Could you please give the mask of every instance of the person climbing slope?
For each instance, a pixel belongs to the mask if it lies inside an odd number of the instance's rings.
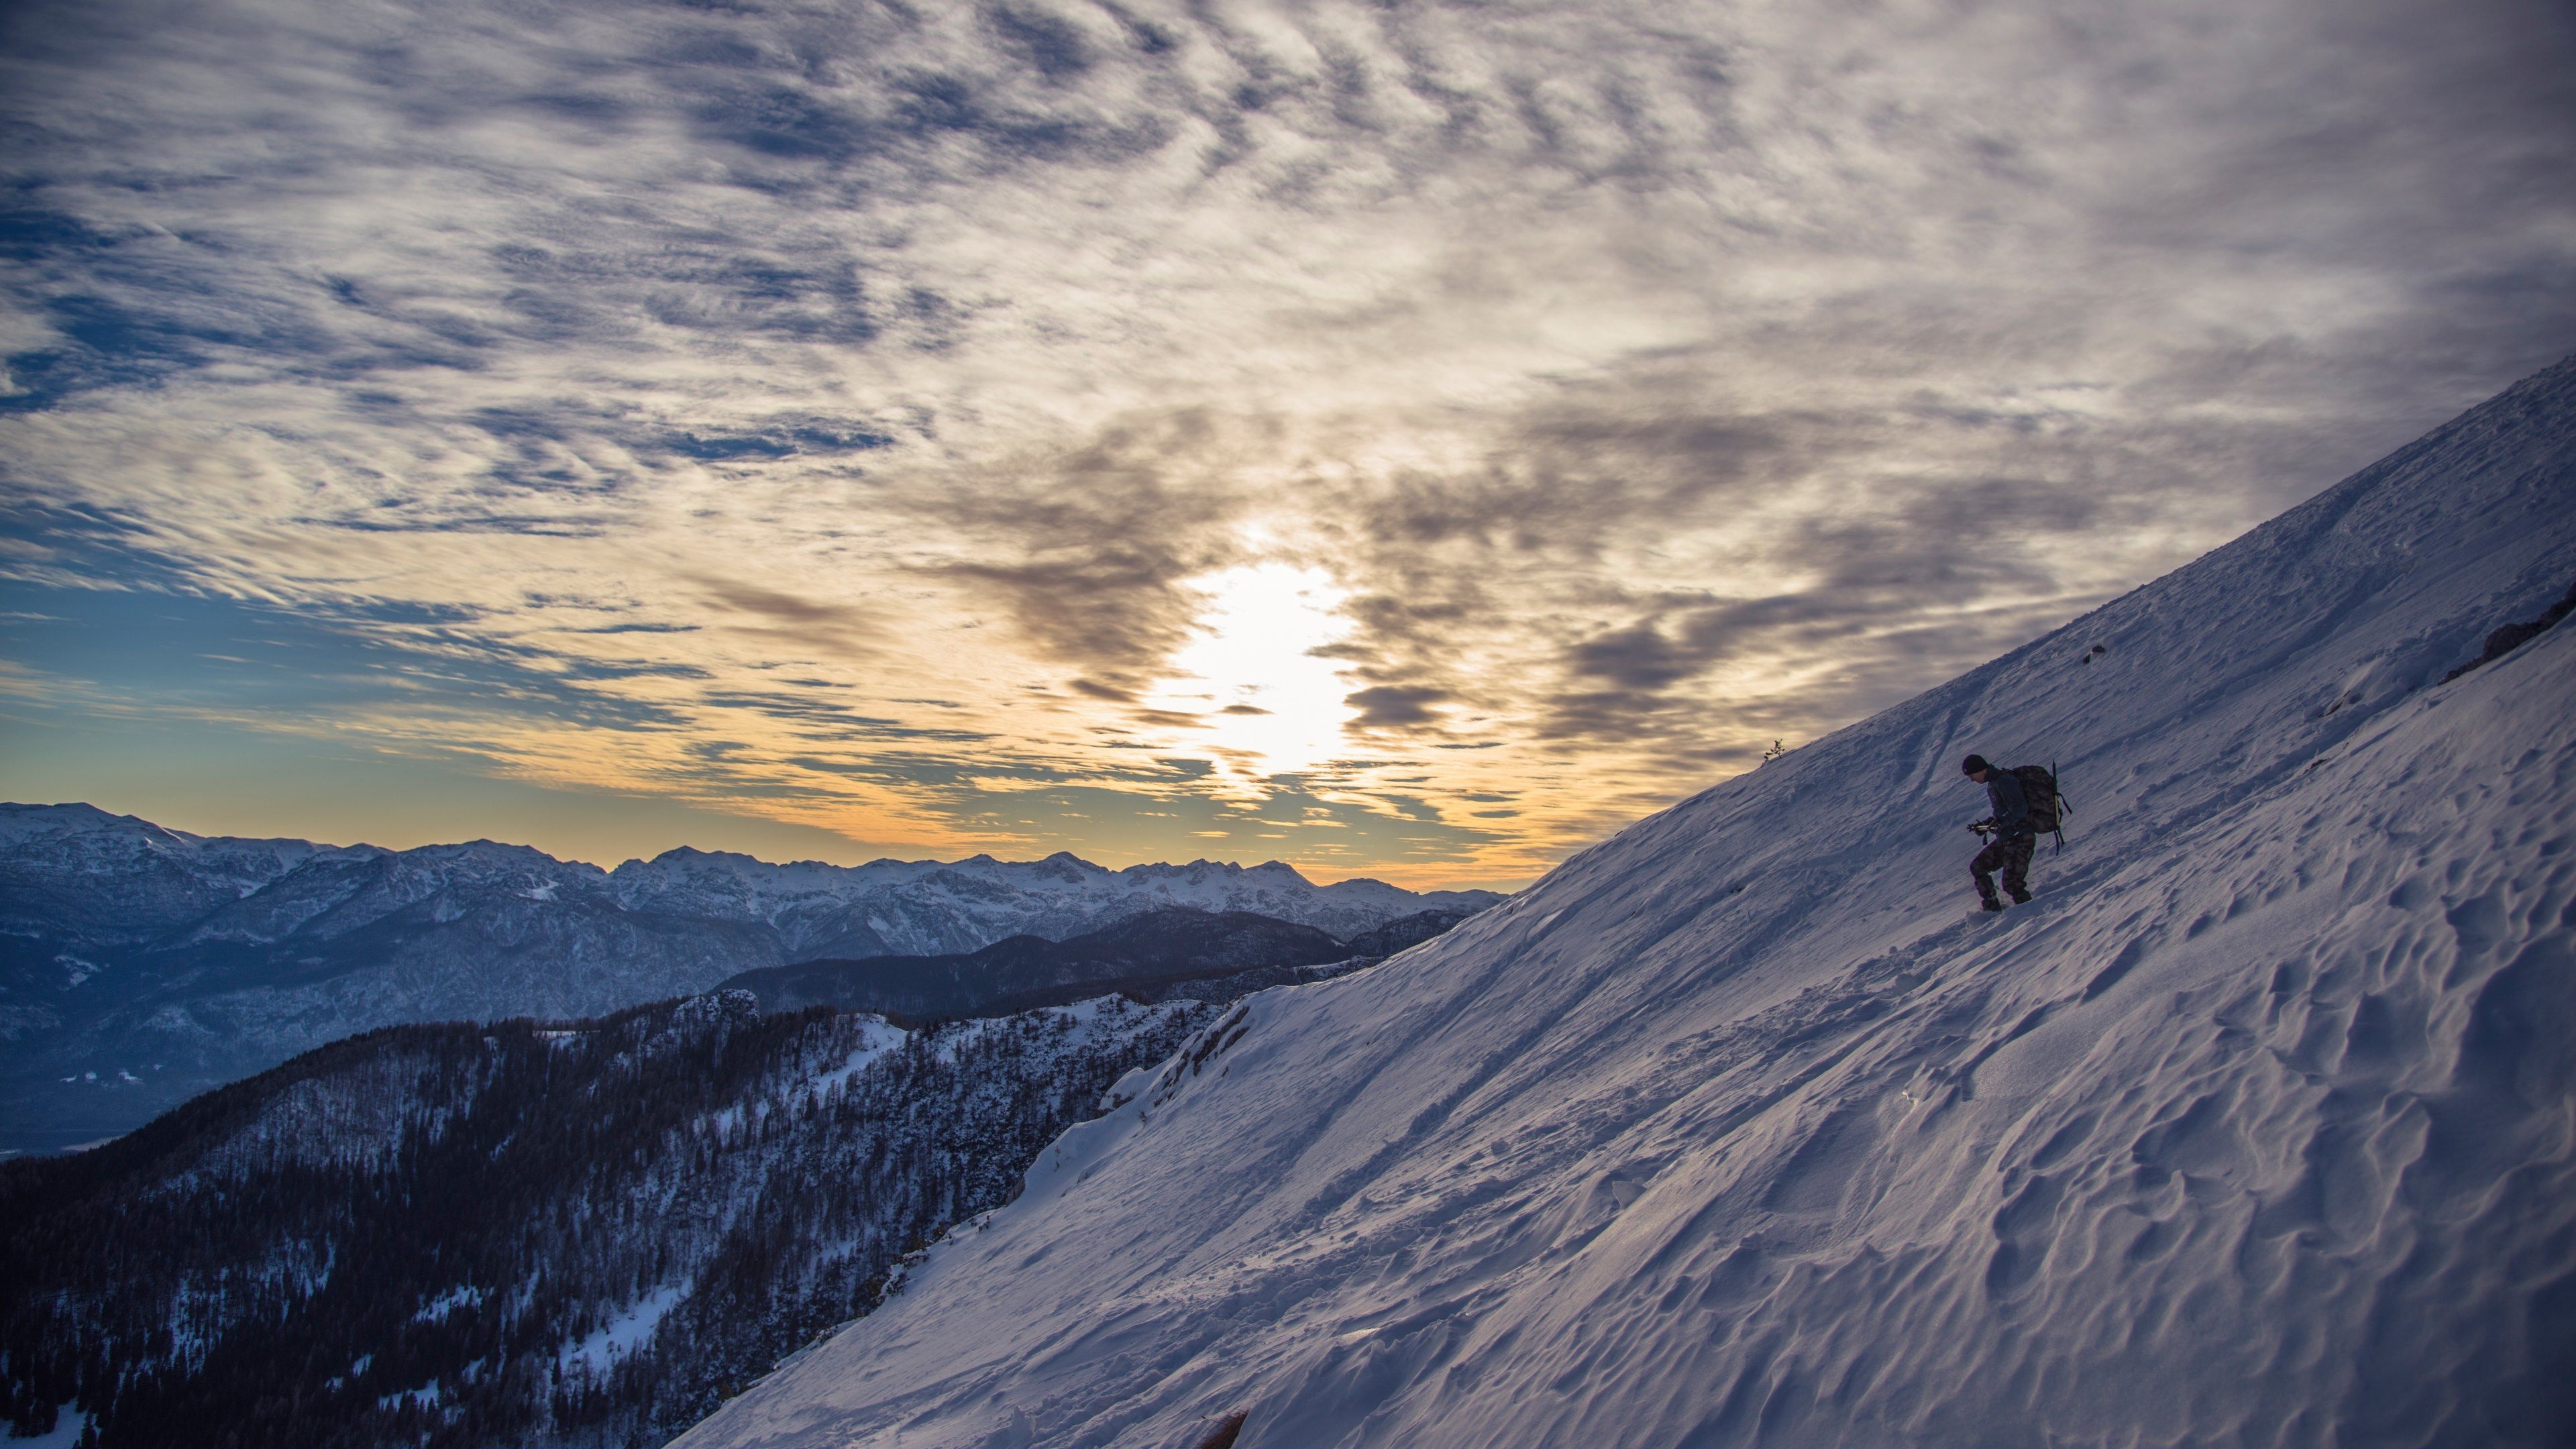
[[[1971,861],[1971,873],[1985,911],[2002,911],[2005,905],[1998,899],[1993,873],[2000,868],[2003,887],[2017,905],[2032,900],[2026,877],[2036,843],[2028,794],[2016,772],[1993,767],[1981,754],[1969,754],[1962,763],[1963,774],[1986,788],[1992,811],[1987,819],[1971,824],[1970,829],[1991,838]]]

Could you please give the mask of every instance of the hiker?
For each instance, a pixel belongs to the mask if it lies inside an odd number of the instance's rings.
[[[1998,898],[1993,873],[2000,867],[2004,889],[2016,904],[2028,903],[2032,898],[2027,886],[2027,874],[2036,842],[2029,799],[2023,783],[2014,771],[1993,767],[1982,755],[1972,753],[1961,763],[1964,775],[1987,789],[1992,815],[1968,828],[1990,839],[1971,861],[1971,872],[1984,910],[1995,913],[2005,908]]]

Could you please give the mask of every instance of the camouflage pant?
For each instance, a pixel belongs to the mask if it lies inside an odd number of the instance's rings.
[[[2000,868],[2005,890],[2017,896],[2027,893],[2027,874],[2036,843],[2035,835],[2021,834],[1995,838],[1972,859],[1971,870],[1980,897],[1986,900],[1996,900],[1996,884],[1991,873]]]

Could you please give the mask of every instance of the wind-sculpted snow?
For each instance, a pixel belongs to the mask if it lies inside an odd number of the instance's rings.
[[[2559,628],[2446,685],[2497,623],[2531,617],[2576,578],[2576,366],[2560,365],[2218,552],[1983,668],[1645,821],[1440,939],[1349,978],[1247,998],[1242,1015],[1043,1156],[1021,1201],[923,1263],[904,1297],[694,1429],[686,1446],[1186,1447],[1243,1410],[1242,1449],[1477,1446],[2548,1445],[2576,1439],[2576,635]],[[1972,749],[2015,763],[2056,758],[2076,808],[2066,853],[2040,856],[2037,903],[1990,918],[1971,910],[1962,822],[1985,809],[1955,762]]]

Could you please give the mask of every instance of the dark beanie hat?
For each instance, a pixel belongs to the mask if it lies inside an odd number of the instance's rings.
[[[1971,754],[1966,757],[1962,764],[1962,774],[1971,775],[1991,768],[1988,761],[1980,754]]]

